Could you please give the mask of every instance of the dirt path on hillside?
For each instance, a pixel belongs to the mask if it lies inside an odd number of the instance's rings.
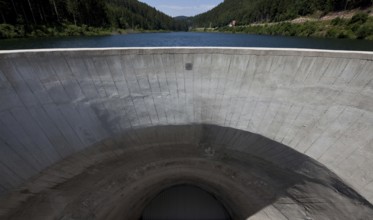
[[[315,16],[307,16],[299,17],[290,21],[292,23],[303,23],[309,21],[325,21],[332,20],[338,17],[344,19],[351,19],[356,13],[360,12],[364,12],[369,14],[369,16],[373,16],[373,7],[369,7],[369,8],[363,10],[357,9],[347,11],[333,12],[327,14],[319,18],[315,18]]]

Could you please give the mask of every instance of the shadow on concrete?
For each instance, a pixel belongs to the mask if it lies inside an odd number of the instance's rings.
[[[244,131],[220,126],[203,124],[205,125],[196,125],[161,126],[129,130],[123,134],[101,142],[90,148],[73,155],[51,167],[16,192],[11,195],[13,198],[27,194],[27,199],[11,208],[6,214],[7,219],[40,219],[41,215],[48,219],[140,219],[144,210],[159,193],[171,187],[183,184],[188,184],[201,188],[215,197],[226,209],[232,219],[245,219],[262,215],[269,219],[293,219],[297,218],[310,219],[369,219],[373,214],[373,206],[340,178],[320,163],[282,144],[259,135]],[[52,175],[65,177],[49,185],[43,185],[45,179]],[[74,173],[68,177],[67,172]]]

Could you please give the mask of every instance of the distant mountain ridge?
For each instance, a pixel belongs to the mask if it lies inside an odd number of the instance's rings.
[[[193,22],[195,26],[203,27],[214,26],[212,27],[228,25],[232,20],[236,20],[240,24],[249,24],[255,22],[261,22],[265,21],[270,22],[275,22],[293,19],[299,16],[302,16],[314,13],[319,10],[322,13],[328,13],[328,12],[345,10],[363,7],[368,7],[372,5],[372,0],[274,0],[225,0],[225,1],[209,11],[198,15],[193,18]]]
[[[178,20],[187,20],[191,18],[192,17],[184,16],[175,16],[177,17],[173,17],[173,19]]]

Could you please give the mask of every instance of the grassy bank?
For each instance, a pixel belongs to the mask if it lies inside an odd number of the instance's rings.
[[[137,30],[129,29],[121,29],[98,27],[92,27],[85,25],[62,24],[61,26],[55,27],[40,25],[29,27],[22,25],[0,24],[0,39],[23,38],[49,37],[77,36],[100,36],[118,34],[134,33],[151,32],[162,32],[165,30],[149,30],[135,29]]]
[[[213,29],[213,31],[236,33],[245,33],[269,35],[295,36],[312,37],[337,38],[362,39],[373,40],[373,17],[369,17],[367,13],[358,13],[351,18],[347,19],[337,17],[332,20],[314,21],[307,21],[300,23],[285,22],[265,24],[255,24],[242,26],[230,27],[227,26]],[[212,30],[206,29],[207,32]]]

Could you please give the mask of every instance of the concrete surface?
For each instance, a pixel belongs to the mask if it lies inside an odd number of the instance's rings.
[[[111,48],[107,49],[80,49],[25,51],[1,51],[0,57],[0,219],[138,219],[145,205],[162,190],[178,184],[191,184],[201,187],[219,199],[226,207],[233,219],[367,219],[373,215],[373,136],[373,53],[366,52],[247,48],[140,48],[126,49]]]

